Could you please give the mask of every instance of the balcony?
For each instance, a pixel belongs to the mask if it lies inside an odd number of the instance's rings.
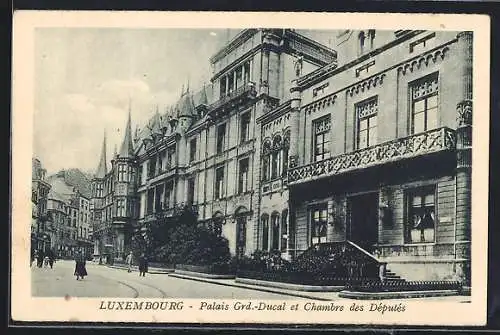
[[[211,112],[218,110],[222,107],[229,103],[237,104],[246,100],[255,98],[257,93],[256,94],[255,82],[247,82],[242,86],[220,98],[219,100],[213,103],[208,107]]]
[[[449,150],[454,150],[456,145],[455,130],[444,127],[436,129],[383,143],[375,146],[340,155],[321,161],[289,169],[288,174],[288,184],[291,185],[302,183],[325,177],[333,176],[348,172],[397,161]]]

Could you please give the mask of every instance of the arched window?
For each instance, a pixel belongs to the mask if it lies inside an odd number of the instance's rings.
[[[287,130],[285,133],[283,147],[283,164],[282,175],[285,176],[286,176],[288,167],[288,161],[290,142],[290,130]]]
[[[272,150],[273,150],[272,157],[271,178],[275,178],[281,175],[282,161],[282,139],[280,135],[278,135],[273,139],[273,143]]]
[[[280,250],[280,220],[279,213],[276,212],[272,214],[271,219],[271,250]]]
[[[261,216],[261,233],[262,231],[261,237],[262,235],[261,242],[261,248],[264,252],[269,250],[269,217],[266,213]]]
[[[270,140],[266,140],[268,141],[265,141],[263,146],[262,167],[262,176],[263,176],[262,180],[266,181],[269,180],[270,176],[270,166],[271,144]]]

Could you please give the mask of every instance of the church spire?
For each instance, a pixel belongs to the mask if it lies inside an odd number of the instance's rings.
[[[128,120],[125,128],[125,132],[122,144],[120,150],[119,154],[120,158],[131,158],[133,155],[133,144],[132,140],[131,121],[131,112],[130,103],[129,105]]]
[[[96,173],[96,178],[104,178],[107,173],[107,169],[106,148],[106,131],[104,131],[104,136],[102,148],[101,155],[98,167]]]

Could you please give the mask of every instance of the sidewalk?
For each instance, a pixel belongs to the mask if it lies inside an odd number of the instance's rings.
[[[165,268],[149,267],[148,269],[148,273],[153,274],[166,274],[173,273],[175,269]],[[128,270],[128,266],[123,264],[111,265],[105,264],[101,264],[111,268],[124,270]],[[132,272],[138,272],[138,266],[132,266],[131,268]]]
[[[324,301],[337,301],[341,300],[352,301],[357,298],[343,297],[342,296],[337,288],[336,291],[329,291],[316,292],[276,287],[262,286],[262,284],[256,285],[238,282],[238,278],[234,279],[216,279],[204,278],[200,276],[192,276],[170,272],[169,277],[173,277],[188,280],[203,282],[212,284],[228,286],[248,289],[270,293],[274,293],[308,299]],[[398,297],[382,299],[387,302],[401,302],[401,298],[409,301],[442,301],[462,303],[470,303],[470,296],[456,295],[447,295],[428,297],[411,297],[408,295],[405,297],[398,296]],[[281,283],[272,283],[275,284],[287,284]]]

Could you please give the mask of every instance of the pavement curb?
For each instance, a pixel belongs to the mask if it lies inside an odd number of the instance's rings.
[[[261,286],[277,288],[288,290],[296,291],[311,292],[338,292],[344,289],[344,286],[322,286],[304,285],[294,284],[279,282],[274,282],[254,279],[248,278],[238,277],[234,280],[238,283]]]
[[[175,269],[174,273],[187,276],[202,278],[213,279],[234,279],[235,275],[216,274],[212,274],[199,272],[190,271],[182,270]]]
[[[431,291],[413,291],[391,292],[365,292],[343,291],[339,292],[339,297],[345,298],[356,299],[376,300],[385,299],[396,299],[419,298],[435,297],[456,296],[461,296],[457,290],[433,290]]]
[[[174,272],[174,269],[170,269],[164,268],[166,269],[158,268],[149,268],[147,273],[152,274],[169,274]],[[111,268],[127,271],[129,267],[125,267],[113,265],[106,265],[106,267]],[[132,267],[131,272],[138,272],[138,268],[135,266],[136,267]]]
[[[169,276],[172,277],[183,279],[196,281],[214,284],[218,285],[235,287],[254,290],[268,293],[272,293],[303,298],[314,300],[327,301],[331,301],[334,299],[327,298],[317,297],[301,293],[289,292],[286,290],[278,290],[270,288],[262,287],[258,287],[246,284],[239,284],[235,282],[230,283],[226,282],[219,282],[215,280],[211,280],[207,278],[195,277],[188,276],[174,273],[170,273]]]

